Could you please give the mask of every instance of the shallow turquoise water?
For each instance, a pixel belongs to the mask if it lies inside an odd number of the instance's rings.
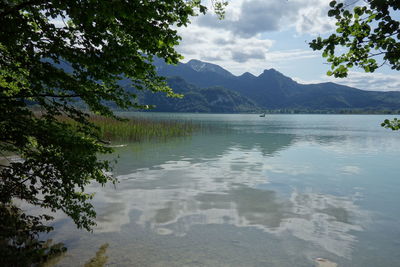
[[[391,116],[363,115],[270,115],[262,119],[258,115],[176,114],[144,113],[135,115],[171,119],[183,119],[218,126],[220,130],[202,132],[186,138],[178,138],[162,143],[129,144],[115,150],[120,157],[114,171],[120,182],[115,188],[110,185],[103,188],[92,184],[89,190],[97,193],[94,201],[98,215],[98,225],[93,234],[75,229],[72,223],[61,215],[55,224],[57,230],[50,237],[67,245],[69,250],[58,266],[76,266],[87,261],[103,243],[110,243],[107,253],[109,266],[312,266],[315,258],[323,257],[342,266],[400,266],[400,133],[380,128],[380,122]]]

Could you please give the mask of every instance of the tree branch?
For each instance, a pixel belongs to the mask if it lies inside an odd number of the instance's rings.
[[[4,17],[20,10],[33,5],[38,5],[44,2],[41,0],[30,0],[32,1],[23,2],[10,8],[7,10],[6,10],[1,13],[0,12],[0,17]]]
[[[12,169],[12,167],[7,165],[0,164],[0,168],[7,168]]]
[[[5,159],[9,162],[11,163],[11,161],[1,150],[0,153],[3,157]]]
[[[62,98],[70,98],[77,97],[81,97],[84,95],[76,94],[65,95],[47,94],[39,94],[35,95],[24,95],[6,96],[0,96],[0,99],[10,99],[27,98],[44,97]]]

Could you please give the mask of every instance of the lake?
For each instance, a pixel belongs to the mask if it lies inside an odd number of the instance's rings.
[[[77,230],[70,220],[60,215],[55,223],[56,230],[49,236],[57,242],[64,242],[69,251],[57,266],[79,266],[91,259],[102,244],[108,243],[108,266],[313,266],[315,258],[324,258],[343,266],[400,266],[400,133],[382,128],[379,124],[390,115],[267,115],[264,119],[255,114],[183,114],[141,113],[136,115],[164,119],[180,119],[213,126],[208,130],[197,133],[190,137],[176,138],[163,142],[132,144],[116,149],[113,156],[120,155],[114,171],[120,182],[114,187],[91,185],[88,190],[96,193],[94,202],[98,216],[98,224],[93,233]]]

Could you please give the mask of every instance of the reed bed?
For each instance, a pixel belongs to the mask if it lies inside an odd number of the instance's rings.
[[[166,119],[135,117],[124,118],[120,120],[91,114],[87,121],[94,124],[99,130],[100,137],[103,141],[115,143],[122,142],[162,141],[175,137],[180,137],[189,136],[196,132],[206,133],[215,132],[213,133],[226,132],[230,132],[227,126],[223,127],[223,125],[214,125],[200,121]],[[74,126],[78,126],[76,122],[66,116],[57,116],[57,119],[62,122],[68,123]],[[41,116],[44,114],[36,114],[36,116]]]
[[[105,140],[114,141],[122,141],[137,142],[155,140],[165,140],[174,137],[189,136],[195,131],[200,129],[200,126],[188,121],[160,120],[141,118],[130,118],[122,121],[98,116],[94,116],[90,118],[90,122],[94,123],[99,129],[101,138]]]

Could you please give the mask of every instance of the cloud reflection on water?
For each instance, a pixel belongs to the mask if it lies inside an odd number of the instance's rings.
[[[290,198],[285,197],[273,190],[269,190],[268,174],[272,171],[289,176],[306,175],[310,170],[308,166],[292,165],[285,168],[273,165],[260,149],[232,146],[219,156],[195,161],[190,157],[179,160],[170,160],[152,167],[139,169],[129,174],[119,176],[120,183],[116,190],[108,189],[97,192],[96,199],[105,205],[99,209],[98,226],[97,232],[109,232],[118,231],[125,225],[135,223],[151,229],[157,234],[184,236],[194,225],[215,224],[227,224],[239,227],[255,227],[269,233],[279,235],[288,233],[295,237],[315,244],[334,254],[346,258],[350,257],[352,245],[357,241],[351,231],[362,231],[361,227],[355,223],[357,218],[363,215],[351,198],[320,194],[312,192],[302,193],[290,188]],[[142,213],[136,221],[131,222],[130,212],[137,210]],[[258,185],[264,185],[262,190]]]

